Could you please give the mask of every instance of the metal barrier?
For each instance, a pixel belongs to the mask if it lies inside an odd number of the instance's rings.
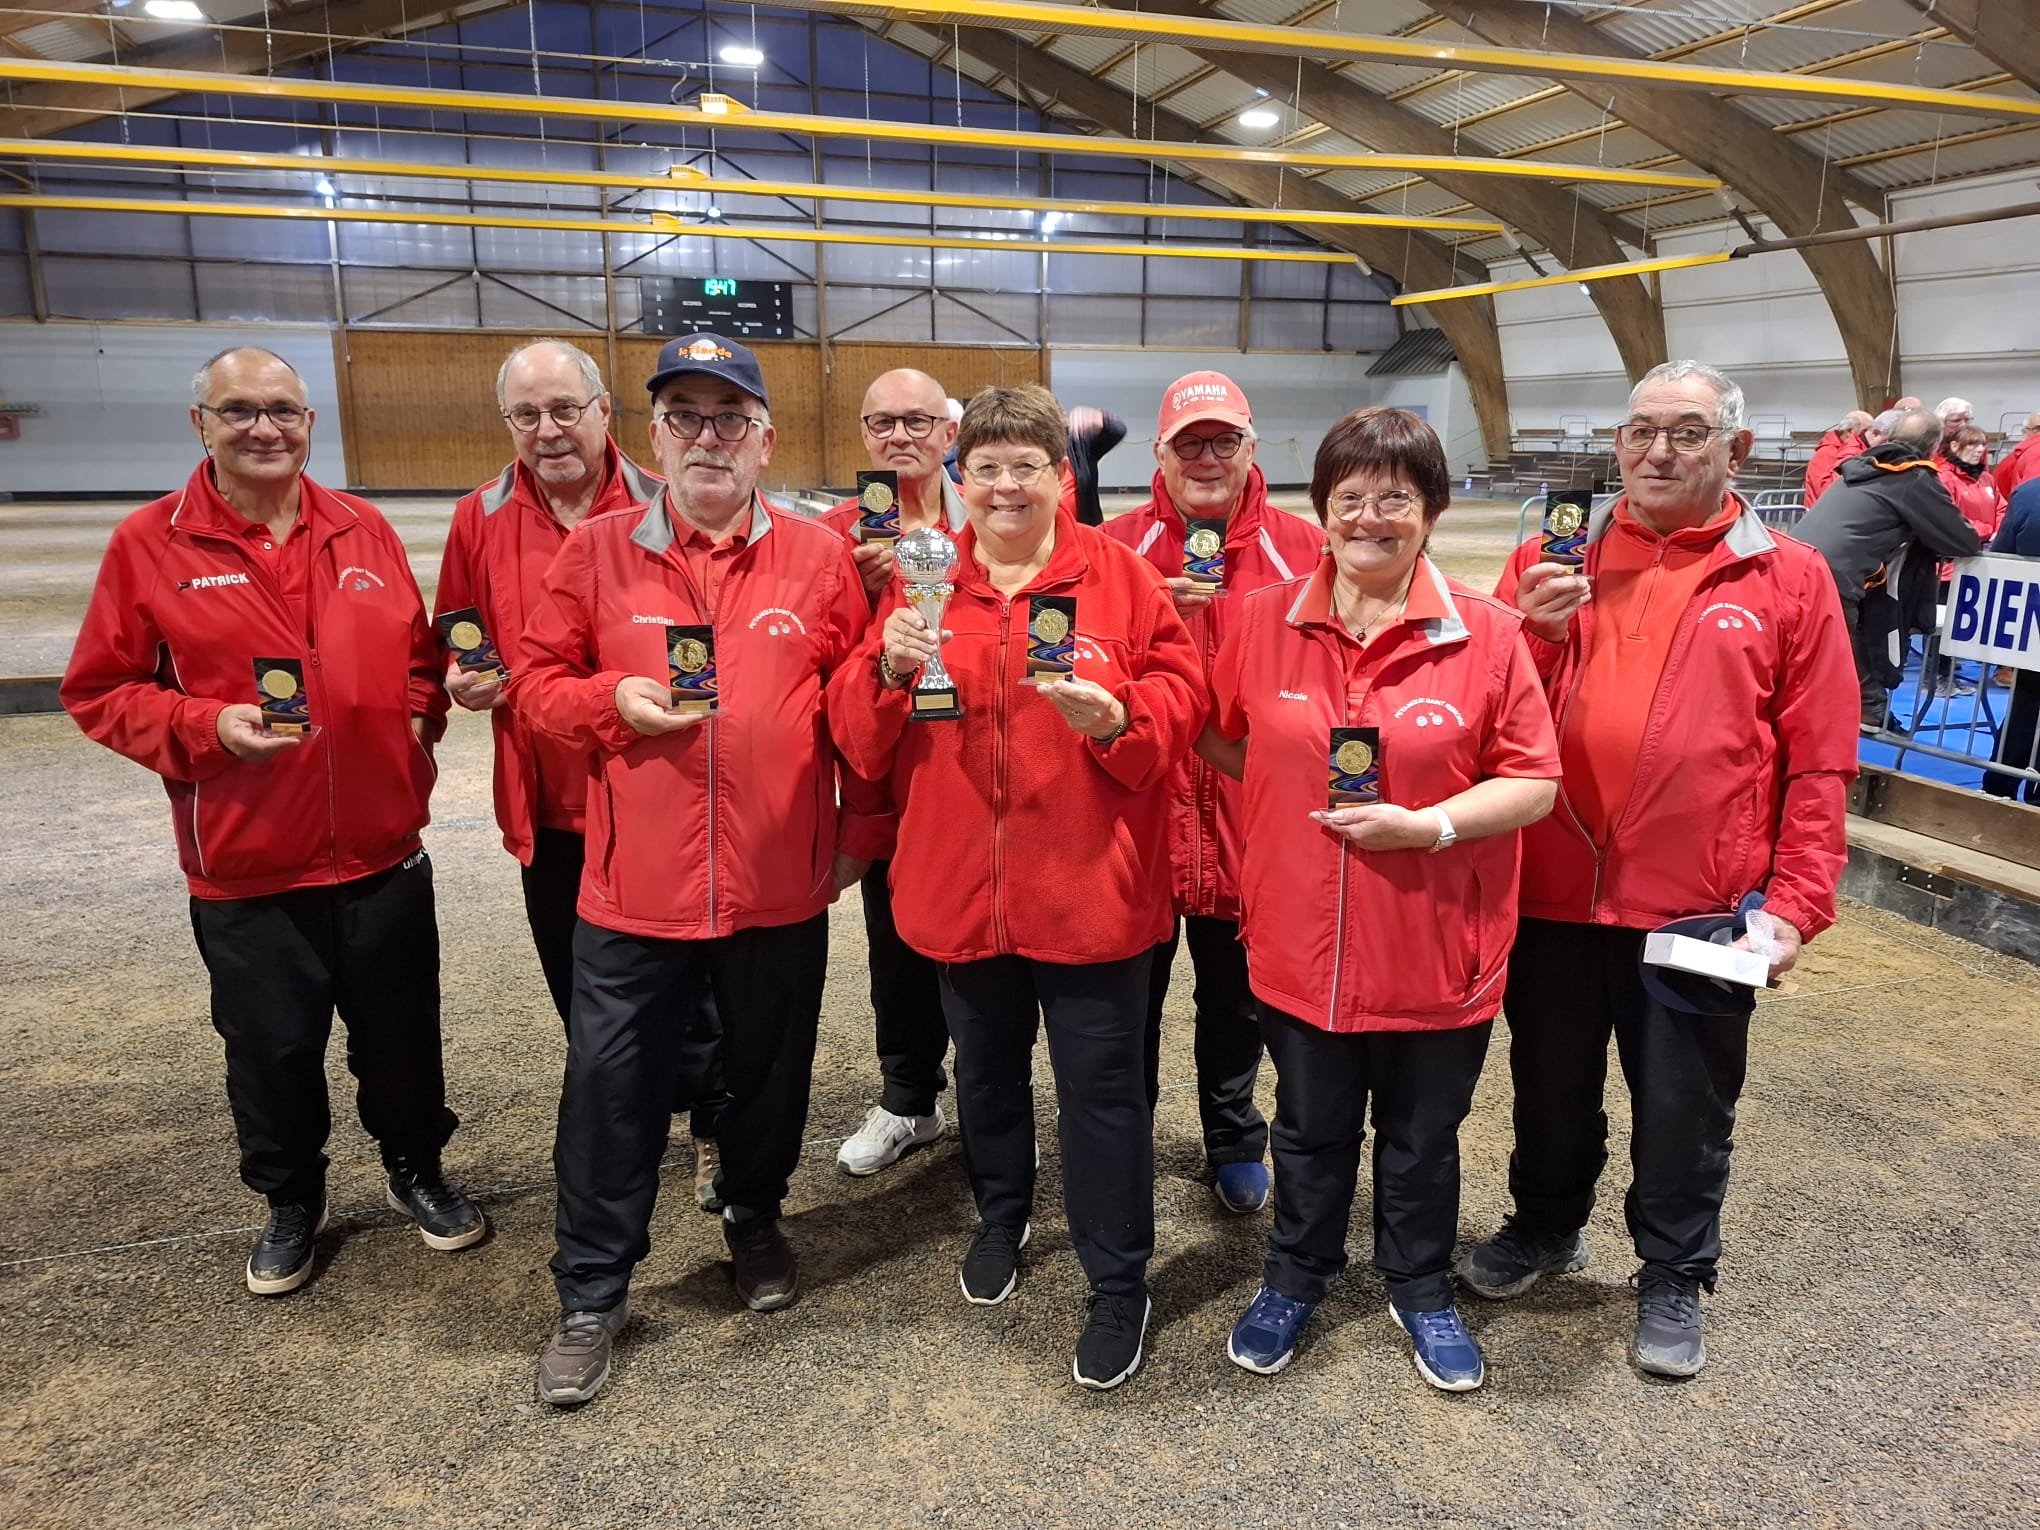
[[[1907,756],[1916,756],[1913,772],[2008,798],[2020,794],[2030,803],[2040,800],[2040,672],[2011,672],[2009,685],[1998,668],[1968,660],[1944,660],[1939,652],[1939,633],[1927,634],[1920,657],[1908,660],[1901,684],[1887,696],[1882,724],[1862,727],[1862,762],[1907,770]]]
[[[1750,498],[1751,505],[1766,525],[1789,533],[1806,513],[1806,507],[1802,502],[1802,491],[1798,489],[1772,489],[1759,491]]]

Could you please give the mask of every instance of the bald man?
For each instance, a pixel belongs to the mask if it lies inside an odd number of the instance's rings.
[[[1804,480],[1803,503],[1810,508],[1837,477],[1842,462],[1863,452],[1872,444],[1863,435],[1873,424],[1873,416],[1860,410],[1847,412],[1836,425],[1823,435],[1809,462]]]
[[[881,1098],[838,1152],[840,1170],[860,1178],[890,1166],[911,1148],[933,1141],[945,1127],[938,1097],[946,1083],[943,1063],[950,1040],[940,1001],[938,967],[901,941],[893,924],[889,884],[890,846],[862,877],[876,1046],[882,1081]],[[869,386],[860,408],[860,431],[872,468],[899,475],[899,535],[936,525],[954,538],[967,524],[962,499],[942,465],[958,434],[944,387],[929,375],[912,368],[884,373]],[[853,498],[822,516],[822,522],[852,541],[858,570],[874,608],[895,571],[890,542],[858,540],[859,502]]]

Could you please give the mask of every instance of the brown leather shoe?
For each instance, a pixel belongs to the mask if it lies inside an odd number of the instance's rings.
[[[780,1228],[778,1219],[753,1218],[738,1222],[725,1220],[722,1227],[731,1256],[735,1291],[750,1310],[761,1312],[777,1310],[791,1304],[799,1294],[796,1259]]]
[[[715,1140],[693,1137],[692,1142],[695,1160],[694,1175],[694,1191],[698,1206],[705,1212],[721,1212],[724,1204],[716,1190],[716,1179],[720,1166],[719,1151]]]

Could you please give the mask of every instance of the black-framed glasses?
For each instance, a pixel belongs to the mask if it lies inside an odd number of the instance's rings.
[[[1054,465],[1046,461],[1011,463],[980,463],[964,467],[964,473],[973,483],[986,488],[995,487],[1002,476],[1011,476],[1016,485],[1026,489]]]
[[[917,440],[927,438],[939,422],[937,417],[923,413],[893,414],[877,413],[860,417],[864,430],[875,439],[889,438],[897,428],[903,428],[909,437]]]
[[[1375,495],[1352,493],[1344,493],[1333,496],[1328,505],[1331,515],[1343,522],[1356,521],[1366,509],[1372,508],[1381,519],[1392,521],[1408,520],[1421,506],[1421,497],[1409,491],[1398,489]]]
[[[557,403],[545,409],[530,405],[519,405],[504,412],[502,416],[513,428],[522,433],[532,433],[538,429],[543,419],[548,416],[562,429],[569,429],[576,425],[584,412],[606,394],[599,392],[581,403]]]
[[[295,404],[256,406],[235,403],[222,407],[198,405],[200,412],[213,414],[235,431],[245,431],[254,427],[265,416],[281,431],[289,432],[301,428],[310,415],[310,410]]]
[[[726,442],[737,442],[743,440],[752,426],[762,426],[763,422],[756,417],[735,411],[706,415],[687,410],[672,410],[660,416],[660,421],[677,439],[691,442],[699,437],[704,423],[710,424],[717,438]]]
[[[1657,426],[1631,421],[1617,428],[1616,435],[1618,442],[1625,450],[1640,453],[1652,450],[1660,434],[1664,435],[1677,453],[1694,453],[1703,450],[1716,435],[1727,433],[1724,428],[1685,423],[1673,426]]]
[[[1171,449],[1178,458],[1185,461],[1196,460],[1208,450],[1213,457],[1219,459],[1230,459],[1238,453],[1245,438],[1240,432],[1227,432],[1208,437],[1176,436],[1170,443]]]

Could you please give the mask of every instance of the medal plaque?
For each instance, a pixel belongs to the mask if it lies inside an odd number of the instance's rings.
[[[673,625],[666,628],[666,643],[672,708],[685,713],[715,714],[719,709],[719,682],[714,649],[714,629],[708,625]]]
[[[265,732],[278,735],[305,736],[315,732],[310,716],[308,696],[305,689],[303,664],[298,659],[257,657],[253,662],[257,699]]]
[[[1380,802],[1381,745],[1378,727],[1335,727],[1330,730],[1328,753],[1328,806],[1332,808]]]
[[[1592,497],[1590,490],[1571,489],[1548,493],[1542,527],[1540,560],[1576,568],[1583,564]]]
[[[505,681],[510,677],[496,644],[486,631],[477,608],[469,607],[445,613],[436,620],[435,626],[442,642],[453,655],[458,668],[485,681]]]
[[[897,471],[862,471],[857,474],[858,513],[856,531],[858,542],[889,544],[900,539],[899,484]]]
[[[1187,524],[1182,567],[1183,575],[1201,584],[1222,585],[1225,577],[1225,522],[1221,520],[1190,520]]]
[[[1072,596],[1035,596],[1029,598],[1026,667],[1028,680],[1057,679],[1073,674],[1076,618],[1076,598]]]

